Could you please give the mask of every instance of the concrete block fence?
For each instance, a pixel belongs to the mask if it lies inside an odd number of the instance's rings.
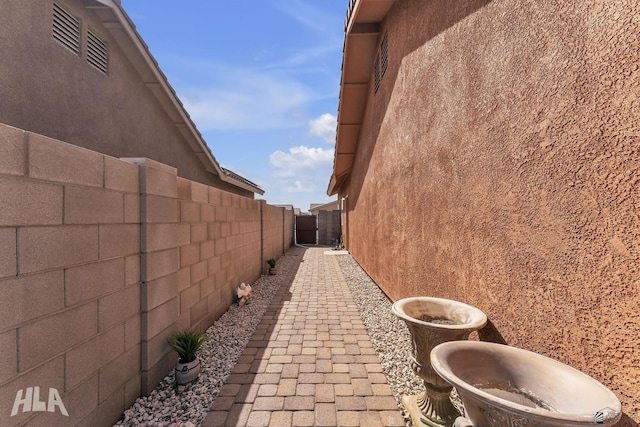
[[[5,125],[0,125],[0,367],[0,426],[111,425],[139,395],[149,393],[172,368],[177,358],[166,345],[166,338],[175,331],[190,328],[205,330],[234,302],[234,288],[242,282],[253,282],[266,268],[266,258],[278,258],[293,242],[293,212],[178,177],[176,169],[149,159],[118,159]]]

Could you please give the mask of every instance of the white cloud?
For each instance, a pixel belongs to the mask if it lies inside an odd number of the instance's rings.
[[[292,203],[297,207],[307,210],[310,203],[324,203],[329,200],[326,193],[333,166],[334,148],[308,147],[300,145],[291,147],[286,150],[275,151],[270,154],[268,160],[268,176],[264,177],[265,198],[272,204]]]
[[[271,154],[269,158],[269,164],[278,170],[277,176],[291,176],[296,174],[301,170],[305,170],[322,169],[327,167],[331,167],[334,156],[334,149],[310,148],[303,146],[289,148],[289,153],[285,153],[279,150]]]
[[[325,113],[319,117],[308,122],[309,128],[309,135],[318,137],[322,139],[329,144],[335,144],[337,122],[337,118],[329,113]]]
[[[295,181],[291,182],[290,182],[284,187],[283,191],[286,193],[296,193],[313,192],[314,189],[307,189],[302,181],[298,180]]]
[[[163,46],[158,59],[184,106],[200,131],[221,130],[250,130],[305,129],[315,102],[337,102],[337,92],[339,88],[340,63],[343,32],[341,26],[336,26],[336,16],[328,12],[329,8],[312,0],[269,0],[270,6],[282,14],[282,22],[300,34],[295,43],[277,43],[268,36],[268,42],[260,40],[249,45],[247,56],[239,56],[224,52],[219,56],[210,54],[205,50],[198,50],[195,54],[166,50],[175,46]]]
[[[334,18],[326,12],[326,8],[317,5],[316,2],[307,2],[295,0],[289,0],[285,2],[278,0],[274,3],[275,6],[305,27],[314,32],[323,40],[327,40],[329,44],[342,43],[342,27],[336,27]]]
[[[185,88],[181,97],[187,110],[200,130],[240,129],[276,129],[297,127],[301,126],[299,115],[313,97],[310,89],[291,77],[281,73],[254,69],[215,66],[210,68],[209,73],[216,86],[203,85],[196,88]]]
[[[289,148],[287,153],[280,151],[273,152],[268,159],[271,167],[271,178],[268,185],[269,195],[281,200],[291,200],[296,206],[305,209],[311,203],[321,202],[326,198],[325,194],[333,165],[334,149],[312,148],[301,146]]]

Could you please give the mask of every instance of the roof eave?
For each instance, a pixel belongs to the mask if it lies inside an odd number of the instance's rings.
[[[344,44],[336,139],[336,145],[334,155],[334,167],[327,191],[328,196],[336,195],[351,170],[354,160],[369,89],[369,83],[377,49],[380,25],[396,0],[350,0],[345,25],[345,39]]]

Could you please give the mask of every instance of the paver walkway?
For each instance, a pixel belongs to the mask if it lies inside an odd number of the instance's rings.
[[[291,285],[282,285],[235,367],[203,422],[202,427],[227,426],[405,426],[404,420],[393,397],[355,303],[343,276],[336,257],[325,253],[327,248],[310,248],[305,251],[303,260]]]

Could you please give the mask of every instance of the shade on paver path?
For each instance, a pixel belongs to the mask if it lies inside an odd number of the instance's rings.
[[[325,253],[325,248],[311,248],[306,251],[291,285],[282,285],[235,367],[203,422],[202,427],[224,426],[405,426],[404,420],[393,397],[355,303],[343,276],[336,257]]]

